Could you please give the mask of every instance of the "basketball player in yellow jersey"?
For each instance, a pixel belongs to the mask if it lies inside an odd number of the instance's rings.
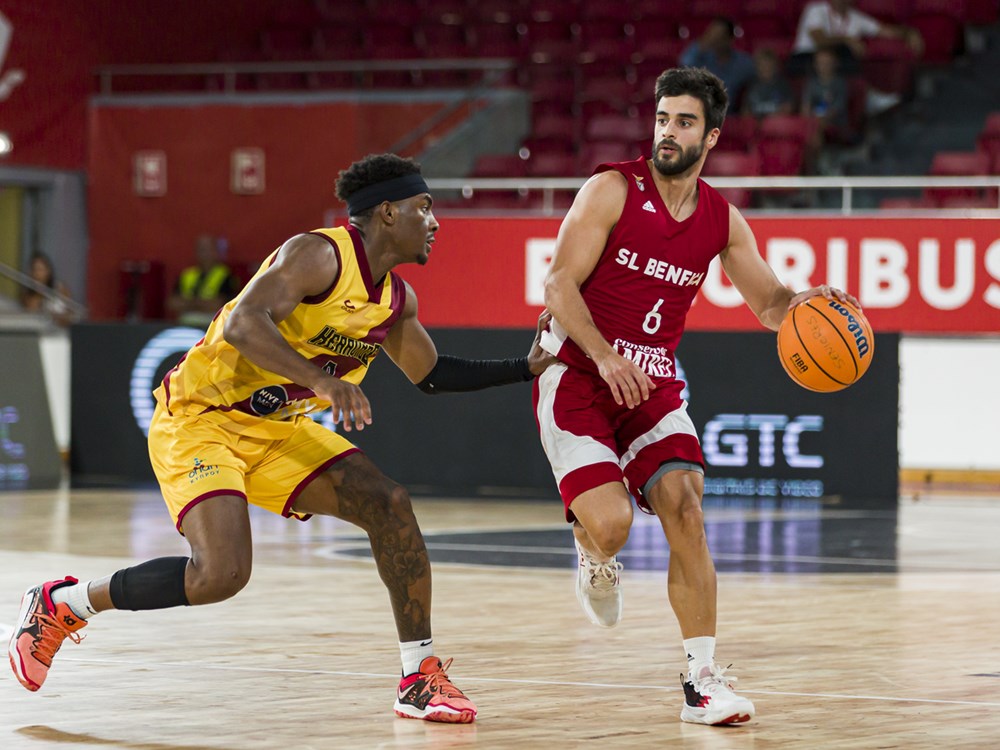
[[[467,360],[441,355],[418,320],[414,291],[391,270],[401,263],[426,263],[439,225],[432,214],[432,200],[417,163],[390,154],[368,156],[340,173],[336,194],[348,204],[350,227],[319,230],[291,238],[269,256],[239,297],[224,306],[201,341],[191,349],[155,392],[157,404],[148,437],[153,466],[173,521],[191,546],[191,557],[158,558],[83,584],[70,577],[41,584],[27,590],[8,653],[18,680],[29,690],[40,689],[56,652],[66,637],[78,642],[88,617],[107,609],[144,610],[218,602],[233,596],[247,584],[251,567],[251,536],[247,503],[304,520],[314,513],[335,516],[361,527],[369,536],[375,563],[388,592],[399,637],[403,671],[393,710],[402,717],[468,724],[475,719],[477,708],[447,677],[447,666],[434,655],[430,621],[431,577],[426,549],[406,490],[389,479],[348,440],[313,421],[307,414],[330,406],[346,432],[371,424],[371,405],[358,385],[375,355],[382,349],[426,393],[471,390],[532,379],[553,360],[538,347],[538,332],[528,357],[509,360]]]

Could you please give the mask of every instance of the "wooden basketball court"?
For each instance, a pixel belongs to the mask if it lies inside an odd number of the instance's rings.
[[[756,703],[758,715],[749,725],[719,729],[680,723],[682,652],[665,591],[666,549],[655,523],[639,514],[625,560],[625,617],[613,631],[590,626],[575,601],[573,544],[558,502],[415,499],[435,568],[434,633],[439,656],[455,658],[450,675],[479,705],[479,721],[471,726],[436,725],[394,717],[392,705],[400,661],[386,594],[354,528],[326,518],[301,524],[255,512],[255,570],[249,586],[234,599],[214,606],[146,613],[104,613],[94,618],[81,645],[65,644],[42,691],[29,694],[9,672],[0,681],[0,748],[7,750],[110,748],[125,750],[249,750],[259,748],[703,748],[707,750],[854,748],[1000,748],[1000,543],[1000,498],[985,494],[901,499],[897,513],[873,513],[818,504],[787,507],[722,501],[707,506],[709,537],[720,571],[720,661],[741,679],[737,687]],[[186,553],[186,544],[173,530],[156,491],[67,490],[0,493],[0,631],[6,643],[25,587],[70,573],[85,580],[155,556]]]

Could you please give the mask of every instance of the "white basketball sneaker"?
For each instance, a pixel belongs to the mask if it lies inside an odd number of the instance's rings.
[[[736,694],[733,689],[736,677],[726,677],[725,670],[717,665],[701,668],[699,677],[681,677],[685,696],[685,704],[680,716],[681,720],[687,722],[712,725],[725,725],[746,722],[753,718],[755,711],[753,703],[747,699]]]
[[[605,628],[614,627],[621,619],[623,608],[623,595],[619,575],[623,567],[614,556],[610,561],[605,562],[597,560],[574,539],[579,559],[576,593],[578,601],[592,623]]]

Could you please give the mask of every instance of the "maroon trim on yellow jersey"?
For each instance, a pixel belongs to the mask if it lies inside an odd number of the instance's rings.
[[[211,498],[221,496],[235,496],[247,501],[247,497],[245,493],[239,490],[233,489],[229,490],[214,490],[198,496],[186,504],[179,513],[176,525],[177,531],[183,535],[182,526],[183,517],[194,507],[204,501]]]
[[[292,516],[292,505],[297,498],[313,480],[328,469],[333,465],[343,459],[355,453],[362,453],[359,448],[353,447],[346,451],[330,458],[322,463],[297,485],[289,496],[281,512],[282,516],[287,517]],[[305,514],[301,516],[295,515],[295,517],[303,521],[308,520],[312,514]]]
[[[162,382],[164,388],[165,404],[168,414],[170,413],[169,407],[170,401],[170,379],[175,372],[179,369],[186,359],[191,350],[187,350],[174,367],[167,372]],[[192,348],[192,349],[204,343],[206,337],[202,337]]]
[[[353,245],[360,273],[368,294],[369,300],[377,304],[381,302],[382,291],[383,287],[381,283],[376,285],[372,277],[370,266],[366,255],[364,251],[364,245],[359,231],[352,226],[348,226],[347,230],[352,240]]]
[[[309,232],[310,235],[321,237],[329,243],[337,256],[338,268],[337,274],[329,287],[319,294],[306,297],[300,301],[304,304],[317,304],[321,303],[327,299],[333,291],[339,281],[342,271],[342,262],[339,248],[337,244],[333,239],[326,235],[318,232]]]

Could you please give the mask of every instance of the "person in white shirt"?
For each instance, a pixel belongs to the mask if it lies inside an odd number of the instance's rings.
[[[859,72],[859,62],[866,54],[865,38],[878,37],[904,39],[916,55],[922,54],[924,46],[920,33],[914,28],[884,23],[852,7],[852,0],[820,0],[806,5],[800,18],[789,66],[790,74],[802,74],[810,68],[813,53],[819,48],[832,48],[837,51],[842,71],[849,74]]]

